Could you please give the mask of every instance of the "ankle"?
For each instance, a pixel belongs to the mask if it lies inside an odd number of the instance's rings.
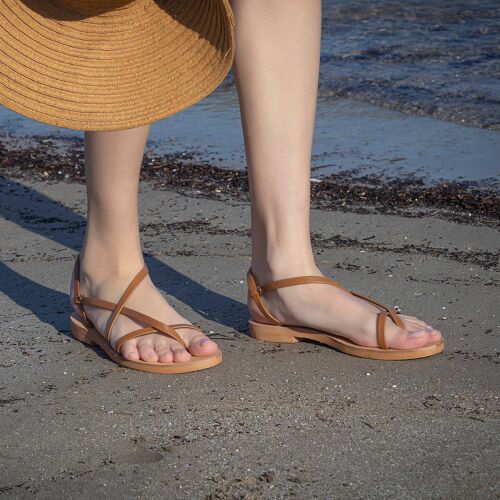
[[[280,259],[278,256],[271,258],[252,258],[251,268],[258,284],[260,285],[280,279],[304,275],[319,275],[321,273],[314,260],[312,252],[310,256],[304,255],[301,256],[297,255],[283,255]]]
[[[126,250],[122,249],[116,250],[108,248],[98,248],[94,246],[84,246],[80,253],[80,276],[82,283],[99,282],[103,282],[112,279],[120,281],[120,278],[129,278],[140,270],[144,264],[143,256],[141,251],[137,249],[132,249]]]

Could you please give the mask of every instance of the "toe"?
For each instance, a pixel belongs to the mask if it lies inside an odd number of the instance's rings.
[[[191,358],[191,354],[185,349],[179,345],[177,346],[179,347],[173,347],[172,349],[173,357],[173,361],[178,363],[182,362],[186,362],[190,360]]]
[[[173,362],[174,357],[172,351],[168,348],[164,348],[158,351],[158,361],[164,363],[169,363]]]
[[[405,322],[406,329],[410,332],[420,330],[426,330],[429,335],[429,342],[435,342],[441,338],[441,332],[424,322],[418,321],[420,322]]]
[[[154,337],[154,349],[156,353],[159,362],[173,362],[173,355],[171,351],[169,342],[166,337],[158,335]]]
[[[140,339],[137,343],[137,345],[140,357],[143,361],[150,362],[154,362],[158,361],[158,357],[156,352],[154,348],[154,344],[153,341],[147,338],[143,338],[145,339]]]
[[[441,331],[434,329],[433,329],[429,331],[430,342],[436,342],[442,339],[442,335]]]
[[[130,340],[130,341],[125,342],[121,348],[120,347],[120,352],[123,357],[129,360],[138,360],[141,358],[140,357],[136,344],[134,340]]]
[[[189,344],[188,348],[190,353],[195,356],[208,356],[215,353],[217,351],[218,347],[216,343],[204,335],[200,335],[193,338]]]
[[[397,328],[397,330],[388,343],[390,348],[401,349],[412,349],[422,347],[430,342],[429,337],[429,331],[425,329],[416,329],[412,331],[400,328]]]
[[[400,316],[404,323],[413,326],[413,330],[415,327],[419,329],[426,329],[433,328],[425,322],[413,316],[410,316],[402,315]]]

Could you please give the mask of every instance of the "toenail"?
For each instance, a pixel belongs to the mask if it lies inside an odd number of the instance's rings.
[[[414,331],[409,333],[409,336],[413,338],[417,338],[422,337],[425,333],[425,331],[423,330],[417,330],[419,331]]]
[[[200,345],[205,345],[210,342],[212,341],[208,338],[205,338],[201,340]]]

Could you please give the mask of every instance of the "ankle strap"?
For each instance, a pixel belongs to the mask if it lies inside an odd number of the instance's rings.
[[[261,313],[272,323],[277,325],[281,325],[281,322],[270,313],[264,305],[261,298],[263,292],[262,287],[257,286],[251,269],[249,269],[247,273],[247,277],[248,291],[250,295],[254,301],[257,305]]]
[[[80,254],[78,254],[75,260],[73,271],[74,291],[73,295],[72,304],[74,308],[87,323],[89,320],[82,305],[81,295],[80,280]]]
[[[265,306],[262,299],[262,295],[266,292],[281,288],[304,284],[315,283],[332,285],[349,292],[348,290],[333,280],[323,276],[307,275],[281,279],[259,286],[257,285],[251,267],[248,271],[247,276],[248,290],[250,295],[257,305],[259,309],[266,318],[275,324],[279,325],[283,324],[269,312]]]

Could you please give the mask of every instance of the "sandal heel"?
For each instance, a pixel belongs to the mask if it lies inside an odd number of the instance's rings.
[[[251,337],[261,341],[280,343],[295,343],[299,341],[293,334],[289,328],[275,325],[271,325],[249,321],[249,329]]]
[[[71,329],[73,337],[82,342],[89,345],[96,345],[96,342],[93,341],[90,336],[90,331],[88,327],[83,323],[79,319],[72,315],[70,315],[70,319]]]

